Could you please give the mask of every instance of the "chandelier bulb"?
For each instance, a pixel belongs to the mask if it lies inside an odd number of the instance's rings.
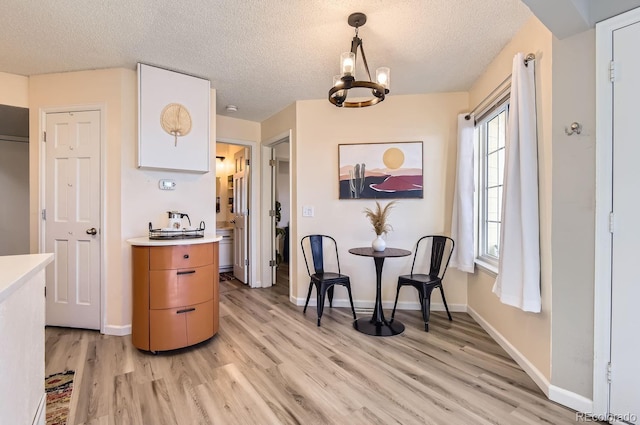
[[[377,69],[376,70],[376,79],[377,83],[384,87],[387,90],[389,90],[390,82],[390,69],[387,67],[381,67]]]
[[[345,52],[341,54],[340,59],[341,72],[343,76],[349,76],[353,75],[355,67],[355,54],[352,52]]]

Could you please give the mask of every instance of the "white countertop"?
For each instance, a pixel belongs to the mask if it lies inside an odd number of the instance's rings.
[[[41,270],[54,259],[54,255],[49,252],[44,254],[34,254],[6,256],[0,256],[0,303],[7,298],[18,288]]]
[[[151,239],[147,236],[129,239],[126,241],[130,244],[136,246],[166,246],[181,245],[200,244],[216,242],[220,241],[223,238],[220,236],[209,234],[205,234],[204,237],[198,238],[176,239],[163,239],[159,240]]]

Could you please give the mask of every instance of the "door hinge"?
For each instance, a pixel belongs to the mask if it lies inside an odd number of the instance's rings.
[[[276,261],[277,260],[270,260],[269,262],[269,266],[272,267],[273,267],[277,266]]]
[[[612,61],[610,61],[609,70],[609,76],[610,82],[615,82],[616,76],[616,70],[615,63],[612,59]]]
[[[276,214],[275,210],[269,210],[269,216],[272,217],[276,216]]]
[[[246,166],[250,166],[250,160],[248,159],[244,160],[246,161],[245,164],[246,162]]]
[[[611,364],[611,362],[610,361],[607,365],[607,383],[611,384],[610,383],[612,382]]]
[[[249,260],[247,259],[245,259],[245,266],[248,266],[249,264]]]
[[[269,166],[274,167],[276,166],[276,160],[271,159],[270,161],[269,159]]]
[[[44,290],[44,297],[46,298],[47,289],[45,285]]]
[[[42,209],[41,214],[42,220],[46,220],[46,209]]]
[[[43,134],[43,141],[46,143],[47,142],[46,131],[44,131]]]
[[[609,232],[613,234],[614,232],[614,212],[610,212],[609,217]]]

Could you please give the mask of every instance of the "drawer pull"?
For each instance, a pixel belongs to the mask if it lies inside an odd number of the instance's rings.
[[[189,259],[189,254],[184,254],[183,257],[185,259]]]
[[[221,237],[226,238],[231,238],[231,236],[229,235],[224,235]]]
[[[180,314],[189,312],[194,311],[197,309],[195,308],[188,308],[186,309],[178,310],[176,313],[176,314]]]
[[[190,270],[186,271],[179,271],[178,270],[177,275],[181,275],[192,274],[196,273],[196,270]]]

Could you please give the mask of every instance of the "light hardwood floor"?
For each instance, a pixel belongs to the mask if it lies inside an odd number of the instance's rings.
[[[380,338],[364,335],[354,330],[348,309],[325,307],[321,328],[317,327],[314,308],[303,315],[302,310],[289,302],[286,288],[250,289],[234,281],[221,282],[220,331],[212,339],[193,347],[155,355],[134,349],[129,337],[105,336],[93,331],[53,328],[46,329],[46,370],[48,374],[71,369],[76,371],[69,424],[109,424],[180,425],[209,424],[465,424],[575,424],[575,412],[548,401],[532,381],[466,313],[454,313],[453,323],[443,313],[433,312],[429,334],[424,332],[419,311],[398,312],[396,318],[406,324],[406,331],[400,336]]]

